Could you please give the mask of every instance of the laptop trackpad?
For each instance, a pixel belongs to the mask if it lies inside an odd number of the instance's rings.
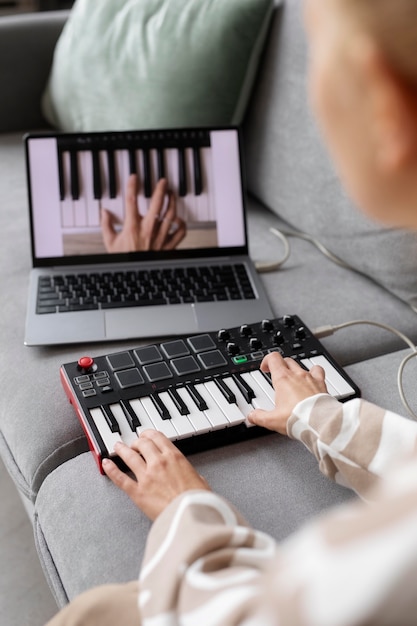
[[[189,334],[198,331],[196,318],[192,306],[183,306],[170,305],[168,306],[154,306],[123,309],[114,309],[105,311],[105,320],[106,338],[110,339],[151,337],[175,334]]]

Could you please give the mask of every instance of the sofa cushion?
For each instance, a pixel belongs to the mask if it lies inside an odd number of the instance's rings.
[[[272,0],[154,0],[102,0],[96,3],[89,0],[77,0],[57,45],[51,74],[43,102],[45,115],[52,124],[67,131],[115,130],[137,128],[152,128],[226,124],[239,122],[246,104],[267,30],[273,6]]]
[[[111,582],[124,582],[137,579],[150,523],[123,492],[119,491],[107,478],[99,474],[91,453],[86,453],[75,458],[58,468],[46,478],[36,499],[35,536],[41,562],[58,604],[62,605],[90,587]],[[268,434],[257,439],[191,455],[190,460],[200,473],[205,476],[212,488],[235,504],[249,522],[258,529],[269,533],[278,540],[282,540],[309,518],[327,507],[350,498],[351,492],[328,481],[318,470],[317,462],[300,443],[274,434]]]
[[[398,297],[417,308],[417,234],[386,228],[363,216],[347,197],[333,168],[311,113],[307,91],[307,47],[302,15],[302,0],[287,0],[282,11],[277,11],[271,26],[269,40],[254,89],[257,97],[252,99],[245,118],[245,134],[249,188],[262,202],[297,229],[315,236],[336,255],[383,286]]]

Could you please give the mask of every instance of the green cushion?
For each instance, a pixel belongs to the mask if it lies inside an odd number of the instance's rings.
[[[66,131],[125,130],[123,129],[239,124],[248,100],[274,5],[274,0],[98,0],[76,0],[56,47],[51,74],[42,100],[43,112],[53,126]]]

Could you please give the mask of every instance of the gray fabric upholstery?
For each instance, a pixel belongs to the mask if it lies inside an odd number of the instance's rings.
[[[93,585],[131,580],[137,577],[150,524],[125,495],[115,488],[106,478],[99,475],[91,453],[79,456],[59,467],[46,478],[36,499],[35,533],[42,564],[57,600],[60,605]],[[274,434],[261,438],[193,455],[191,459],[195,467],[207,478],[213,489],[233,502],[251,524],[281,540],[292,532],[311,516],[317,514],[325,508],[351,497],[351,492],[327,481],[319,472],[315,461],[302,445]]]
[[[41,97],[49,72],[52,60],[52,53],[57,39],[61,31],[67,15],[66,11],[53,12],[5,17],[0,18],[0,73],[2,84],[2,97],[0,101],[0,132],[10,132],[14,130],[26,130],[45,127],[46,123],[41,111]]]
[[[354,267],[368,275],[413,306],[417,306],[417,235],[399,230],[388,229],[364,217],[346,196],[332,165],[310,110],[306,79],[307,63],[306,37],[302,17],[302,1],[289,0],[277,11],[271,30],[269,41],[245,122],[245,136],[247,147],[248,179],[249,188],[263,203],[296,228],[316,236],[334,253]]]
[[[59,381],[59,364],[75,360],[87,350],[95,355],[138,345],[140,341],[46,348],[27,348],[22,345],[30,258],[30,245],[22,132],[42,126],[39,97],[45,85],[55,43],[67,15],[63,13],[0,19],[0,75],[3,86],[0,115],[0,133],[0,237],[2,308],[0,318],[1,349],[0,453],[22,497],[35,504],[35,532],[40,558],[59,605],[97,583],[126,580],[137,576],[149,524],[125,497],[99,474],[75,414],[66,398]],[[249,203],[250,252],[255,260],[270,261],[282,256],[282,245],[268,230],[270,226],[285,226],[281,219],[325,232],[367,262],[354,228],[362,229],[359,217],[348,218],[352,208],[340,188],[307,107],[305,95],[305,48],[301,34],[300,0],[289,0],[277,12],[245,122],[248,188],[267,208],[253,199]],[[259,439],[193,455],[193,461],[217,491],[233,501],[252,524],[281,540],[311,516],[351,496],[349,492],[326,481],[319,473],[316,463],[302,445],[273,434]],[[312,328],[360,317],[391,324],[417,340],[416,315],[404,302],[368,277],[332,264],[307,242],[291,238],[291,256],[281,271],[262,275],[275,314],[296,313]],[[365,397],[402,413],[395,381],[402,341],[384,331],[365,326],[342,331],[322,342],[349,371]],[[417,401],[413,377],[416,365],[410,364],[406,378],[408,397]]]

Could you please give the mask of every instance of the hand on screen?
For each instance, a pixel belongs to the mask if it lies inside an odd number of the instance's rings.
[[[136,174],[132,174],[128,179],[126,193],[126,216],[121,231],[116,230],[117,221],[113,214],[104,208],[101,214],[101,225],[104,244],[107,251],[112,253],[157,250],[172,250],[182,241],[186,234],[186,223],[176,214],[176,199],[174,194],[168,190],[168,184],[166,179],[160,179],[156,186],[151,199],[148,212],[145,216],[141,216],[138,209],[137,196],[138,182]]]

